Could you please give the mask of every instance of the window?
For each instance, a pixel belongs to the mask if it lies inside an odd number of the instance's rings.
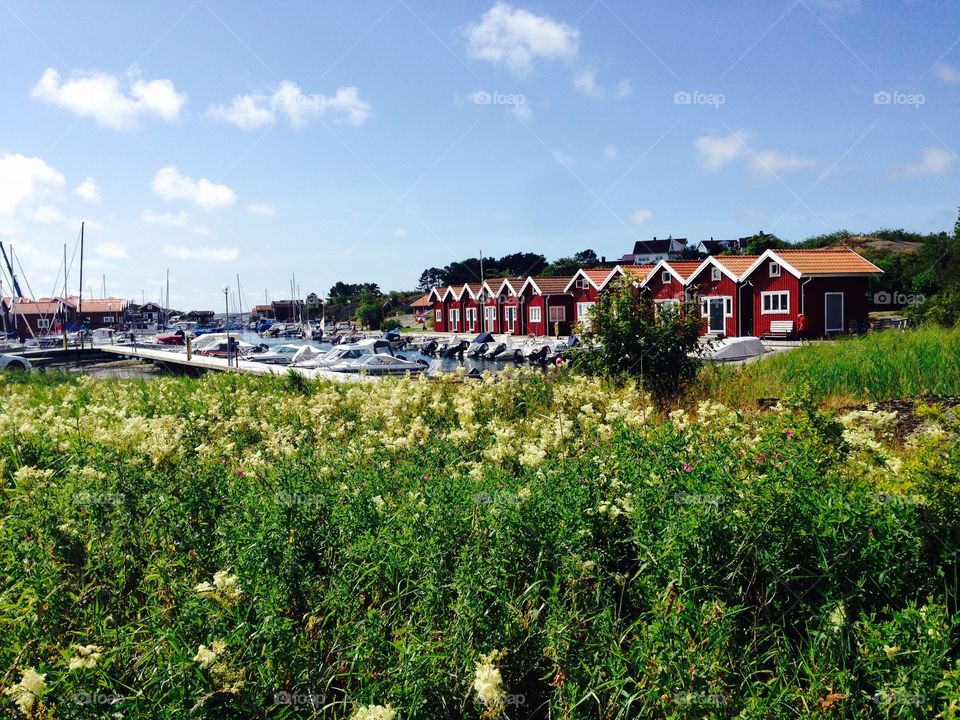
[[[529,309],[529,321],[533,323],[537,323],[541,322],[542,317],[541,312],[541,307],[531,306]]]
[[[115,321],[114,320],[113,316],[104,316],[103,318],[103,322],[106,323],[112,323]]]
[[[449,312],[449,317],[451,326],[454,331],[458,329],[460,314],[458,309],[451,309]]]
[[[50,329],[50,320],[45,318],[38,318],[37,323],[37,329]]]
[[[590,316],[594,303],[590,302],[577,303],[577,320],[588,329],[590,326]]]
[[[469,326],[469,328],[471,331],[475,329],[477,313],[477,309],[471,307],[466,310],[466,315]]]
[[[441,309],[437,309],[436,311],[435,309],[435,320],[438,322],[442,322],[443,317],[442,315],[442,311]]]
[[[790,312],[789,305],[789,292],[784,291],[780,292],[767,292],[761,293],[762,301],[762,314],[786,314]]]
[[[781,277],[781,266],[777,263],[771,263],[769,267],[769,277]]]
[[[589,285],[587,279],[583,277],[579,277],[576,282],[575,286],[580,289],[587,289]]]
[[[724,297],[725,305],[725,316],[732,316],[732,298],[728,297]]]
[[[666,285],[666,284],[670,284],[671,279],[671,275],[669,271],[662,271],[661,276],[661,282]]]
[[[565,306],[555,306],[549,308],[549,320],[551,323],[556,322],[566,322]]]
[[[718,267],[713,267],[711,271],[711,281],[715,282],[719,282],[721,279],[721,271]]]

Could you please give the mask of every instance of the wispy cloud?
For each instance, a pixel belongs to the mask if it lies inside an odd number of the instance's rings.
[[[163,251],[165,255],[174,259],[207,262],[226,262],[234,260],[239,256],[239,249],[231,247],[220,248],[202,247],[191,248],[181,245],[172,245],[168,244],[163,246]]]
[[[275,215],[276,211],[274,207],[266,203],[260,202],[253,202],[248,205],[247,209],[250,214],[267,217],[271,217]]]
[[[737,161],[743,161],[752,172],[761,176],[779,175],[804,170],[813,169],[821,165],[820,161],[796,154],[786,153],[776,149],[768,149],[754,150],[749,143],[754,134],[745,130],[737,130],[724,135],[706,135],[695,139],[694,143],[702,168],[708,172],[717,171]]]
[[[930,147],[922,150],[919,162],[893,168],[889,171],[889,175],[894,178],[941,176],[951,172],[957,160],[956,156],[948,150],[938,147]]]
[[[99,203],[101,199],[100,191],[99,187],[93,177],[87,176],[74,190],[74,194],[83,199],[95,203]]]
[[[81,117],[93,118],[102,126],[125,131],[134,127],[141,116],[155,116],[170,122],[177,120],[187,100],[187,95],[177,92],[171,80],[163,79],[147,81],[140,78],[136,72],[130,73],[122,78],[102,72],[77,70],[69,79],[61,81],[60,73],[49,67],[31,92],[33,98],[67,110]]]
[[[576,28],[546,16],[537,15],[527,10],[515,8],[504,2],[498,2],[484,14],[479,22],[466,28],[466,44],[468,55],[474,59],[486,61],[505,68],[518,75],[525,73],[539,60],[556,61],[569,61],[577,57],[580,34]]]
[[[601,100],[610,98],[621,99],[629,96],[632,92],[632,83],[628,80],[621,80],[611,90],[599,83],[596,70],[591,67],[587,66],[574,73],[572,80],[574,88],[582,95],[592,99]]]
[[[229,105],[212,105],[207,112],[211,117],[232,124],[241,129],[248,130],[276,122],[279,117],[284,117],[293,127],[304,127],[317,118],[331,117],[334,123],[356,126],[364,124],[373,114],[372,106],[360,98],[359,89],[352,86],[341,87],[331,96],[320,94],[304,94],[297,84],[284,79],[271,94],[259,93],[235,96]]]
[[[937,63],[933,69],[935,75],[938,79],[947,84],[953,86],[960,85],[960,70],[946,63]]]
[[[204,209],[211,210],[229,206],[236,201],[236,193],[226,185],[215,183],[205,178],[197,180],[179,173],[175,166],[170,165],[162,168],[156,172],[152,185],[153,192],[161,199],[166,201],[177,200],[184,200]]]
[[[635,225],[641,225],[649,220],[653,217],[653,212],[648,209],[636,209],[630,216],[630,221]]]

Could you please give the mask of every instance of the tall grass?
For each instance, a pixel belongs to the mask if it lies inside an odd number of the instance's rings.
[[[713,365],[702,369],[694,395],[741,407],[754,404],[757,399],[786,397],[804,387],[818,401],[828,404],[855,402],[874,402],[911,397],[930,396],[939,397],[960,395],[960,327],[947,330],[934,327],[923,327],[904,331],[890,330],[870,333],[864,336],[812,343],[799,348],[780,352],[745,365]]]
[[[956,646],[956,558],[960,545],[957,426],[945,418],[905,450],[892,446],[881,416],[864,415],[854,433],[809,405],[746,418],[712,404],[664,421],[634,391],[583,378],[525,373],[479,384],[398,381],[352,387],[274,378],[215,377],[193,380],[37,382],[0,387],[0,684],[10,689],[30,667],[47,677],[35,716],[65,718],[352,718],[366,705],[391,706],[400,720],[524,718],[853,717],[926,718],[960,701]],[[235,576],[241,595],[222,597],[203,588],[220,570]],[[483,705],[475,682],[483,665],[502,702]],[[69,669],[86,644],[101,648],[95,667]],[[22,717],[9,697],[1,697],[0,716]],[[206,664],[200,645],[217,656]]]

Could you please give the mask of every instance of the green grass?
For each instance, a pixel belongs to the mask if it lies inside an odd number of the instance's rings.
[[[666,421],[630,388],[562,373],[523,372],[482,383],[395,381],[355,386],[226,375],[141,381],[96,381],[54,375],[0,383],[0,685],[10,689],[30,667],[47,677],[37,714],[69,720],[122,713],[123,718],[350,718],[369,703],[393,707],[399,719],[560,718],[928,718],[960,702],[956,644],[960,534],[960,453],[956,422],[930,412],[935,426],[903,448],[894,444],[883,415],[837,419],[808,405],[746,416],[709,404]],[[495,650],[504,703],[484,708],[474,688],[477,669]],[[221,602],[196,589],[221,570],[236,576],[241,596]],[[87,644],[102,648],[95,668],[69,670],[69,661]],[[214,663],[201,664],[200,645],[219,649]],[[4,695],[0,717],[24,717]]]
[[[816,400],[828,404],[856,402],[874,402],[911,397],[943,397],[960,395],[960,328],[945,330],[933,326],[903,331],[893,330],[873,332],[863,336],[809,344],[794,350],[782,352],[745,365],[714,365],[702,369],[695,394],[745,408],[761,398],[781,398],[806,388]]]

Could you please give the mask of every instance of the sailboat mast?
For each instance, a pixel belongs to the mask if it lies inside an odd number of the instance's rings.
[[[85,222],[81,222],[80,249],[79,291],[78,302],[78,317],[82,323],[82,294],[83,272],[84,240],[84,232]]]

